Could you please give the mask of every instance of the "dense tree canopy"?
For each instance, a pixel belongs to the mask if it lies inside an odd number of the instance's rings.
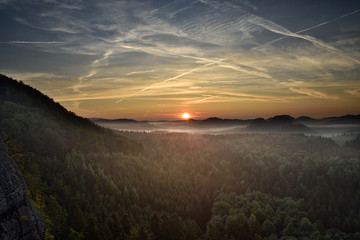
[[[77,117],[34,89],[1,75],[0,94],[0,134],[5,141],[13,158],[19,166],[28,184],[28,195],[43,215],[47,225],[47,239],[209,239],[360,239],[360,161],[358,148],[353,147],[357,140],[339,146],[330,139],[305,135],[273,134],[197,135],[196,134],[127,132],[118,133],[98,127],[85,119]]]

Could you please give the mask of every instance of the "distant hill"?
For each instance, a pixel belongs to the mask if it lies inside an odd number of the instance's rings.
[[[212,125],[212,124],[229,125],[242,125],[247,124],[251,121],[247,120],[235,119],[223,119],[215,117],[211,117],[204,120],[198,121],[202,124]]]
[[[133,119],[111,119],[95,118],[89,118],[90,121],[95,122],[100,122],[117,123],[139,123],[139,122]]]
[[[329,124],[333,125],[338,124],[360,124],[360,114],[358,115],[346,115],[338,117],[330,117],[321,119],[322,124]]]
[[[262,118],[250,119],[225,119],[217,117],[212,117],[204,119],[175,120],[148,121],[146,120],[142,121],[138,121],[134,119],[115,119],[93,118],[89,118],[90,121],[97,123],[97,122],[106,123],[116,123],[125,124],[132,123],[137,124],[142,123],[155,122],[170,123],[168,122],[182,123],[191,126],[211,126],[218,127],[222,125],[253,125],[253,126],[257,125],[266,124],[267,126],[286,125],[293,125],[300,124],[307,125],[318,124],[322,125],[349,124],[360,124],[360,115],[347,115],[336,117],[330,117],[317,119],[306,116],[302,116],[295,119],[294,117],[287,115],[279,115],[266,119]]]
[[[229,127],[236,126],[245,125],[249,124],[250,121],[246,120],[236,119],[224,119],[216,117],[212,117],[200,120],[196,119],[184,120],[177,121],[183,123],[188,126],[196,128],[214,128]]]
[[[137,239],[156,240],[179,239],[193,240],[206,239],[249,239],[304,238],[310,236],[323,239],[355,239],[358,235],[358,220],[356,213],[358,209],[359,184],[358,137],[342,146],[327,138],[314,136],[279,134],[248,134],[257,131],[293,133],[303,132],[308,129],[291,116],[281,115],[267,119],[241,120],[223,119],[214,117],[202,120],[144,122],[128,119],[105,120],[101,119],[84,119],[70,112],[39,91],[11,78],[0,75],[0,135],[6,146],[0,144],[3,163],[9,160],[4,153],[14,160],[27,184],[14,191],[10,186],[22,179],[6,175],[14,172],[8,163],[0,171],[0,206],[3,210],[0,215],[0,239],[9,239],[4,233],[11,233],[11,228],[23,236],[12,235],[10,239],[19,238],[36,239],[28,227],[31,220],[40,218],[30,212],[17,211],[17,207],[32,206],[26,201],[25,194],[39,211],[46,225],[45,239],[85,240]],[[111,126],[124,125],[133,127],[149,125],[169,127],[164,131],[151,133],[138,131],[116,132],[96,125],[92,121],[101,121]],[[239,134],[248,125],[256,130]],[[209,128],[214,134],[191,134],[206,132]],[[328,195],[335,196],[330,202]],[[9,212],[16,213],[11,218]]]
[[[279,115],[266,119],[262,118],[242,120],[243,119],[224,119],[216,117],[212,117],[204,119],[174,120],[150,121],[137,121],[133,119],[106,119],[92,118],[91,121],[102,126],[116,130],[135,131],[162,131],[191,132],[217,134],[241,133],[242,132],[268,132],[291,133],[333,134],[339,134],[351,131],[354,132],[358,132],[360,128],[360,115],[348,115],[337,117],[330,117],[321,119],[317,119],[305,116],[297,118],[287,115]]]
[[[305,116],[302,116],[298,118],[295,120],[299,123],[304,124],[315,124],[320,123],[320,120]]]
[[[280,115],[272,117],[266,120],[262,118],[254,119],[256,120],[251,121],[247,129],[245,130],[252,131],[257,131],[274,132],[295,133],[303,133],[312,132],[312,129],[311,129],[304,125],[297,122],[293,117],[286,115]]]
[[[103,127],[117,130],[134,131],[142,131],[155,130],[159,128],[151,124],[147,121],[139,121],[132,119],[110,119],[94,118],[90,118],[91,121]]]
[[[196,119],[180,120],[172,120],[150,121],[139,121],[132,119],[112,119],[90,118],[91,121],[99,125],[104,127],[109,128],[116,130],[129,131],[183,131],[185,127],[188,130],[192,129],[197,130],[204,131],[208,129],[209,131],[220,128],[227,128],[239,126],[245,126],[249,124],[251,120],[227,119],[223,119],[215,117],[205,119],[201,120]]]
[[[303,124],[316,125],[359,125],[360,123],[360,115],[346,115],[342,116],[334,117],[329,117],[317,119],[312,118],[305,116],[300,117],[296,119],[296,121]]]

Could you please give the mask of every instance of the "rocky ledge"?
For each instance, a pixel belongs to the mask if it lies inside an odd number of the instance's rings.
[[[0,239],[5,240],[21,239],[32,240],[40,240],[44,239],[45,233],[45,225],[40,214],[30,201],[25,195],[27,188],[26,184],[17,166],[8,154],[6,146],[0,138]]]

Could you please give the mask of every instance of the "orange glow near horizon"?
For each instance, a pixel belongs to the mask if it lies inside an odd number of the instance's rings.
[[[316,5],[303,1],[297,1],[295,7],[292,1],[219,1],[214,0],[194,1],[134,1],[131,5],[123,1],[116,1],[98,6],[92,1],[69,1],[65,7],[61,1],[47,0],[56,11],[49,11],[50,5],[29,1],[24,4],[16,4],[16,0],[0,0],[0,26],[8,35],[0,41],[0,73],[24,83],[40,91],[79,116],[89,118],[120,119],[132,119],[142,121],[201,119],[216,117],[224,119],[243,119],[268,118],[278,115],[289,115],[296,118],[302,116],[317,118],[360,114],[360,29],[360,4],[342,4],[338,1],[316,1]],[[36,29],[42,29],[45,39],[35,39]],[[321,16],[317,16],[318,7],[326,4]],[[190,117],[182,117],[187,112]],[[98,16],[94,20],[90,16]]]
[[[181,117],[186,120],[190,118],[191,117],[189,113],[185,112],[186,113],[183,113]]]

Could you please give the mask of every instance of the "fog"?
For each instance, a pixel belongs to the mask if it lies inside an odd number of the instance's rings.
[[[191,124],[187,122],[163,121],[136,122],[131,123],[115,122],[94,121],[100,126],[120,131],[129,131],[152,132],[173,132],[182,133],[205,134],[219,134],[236,133],[243,132],[242,129],[246,129],[247,125],[218,126],[213,125],[209,126],[203,126]]]
[[[360,134],[360,124],[301,124],[302,128],[292,128],[292,126],[299,126],[299,124],[284,127],[284,124],[277,125],[274,127],[266,127],[256,128],[252,127],[251,123],[226,123],[226,124],[219,122],[205,123],[202,121],[151,121],[117,120],[92,120],[97,124],[103,127],[119,131],[153,132],[171,132],[197,134],[211,134],[215,135],[224,134],[252,133],[261,134],[267,134],[271,133],[280,134],[301,134],[326,137],[327,138],[331,138],[340,144],[344,144],[347,140],[351,140],[358,134]]]

